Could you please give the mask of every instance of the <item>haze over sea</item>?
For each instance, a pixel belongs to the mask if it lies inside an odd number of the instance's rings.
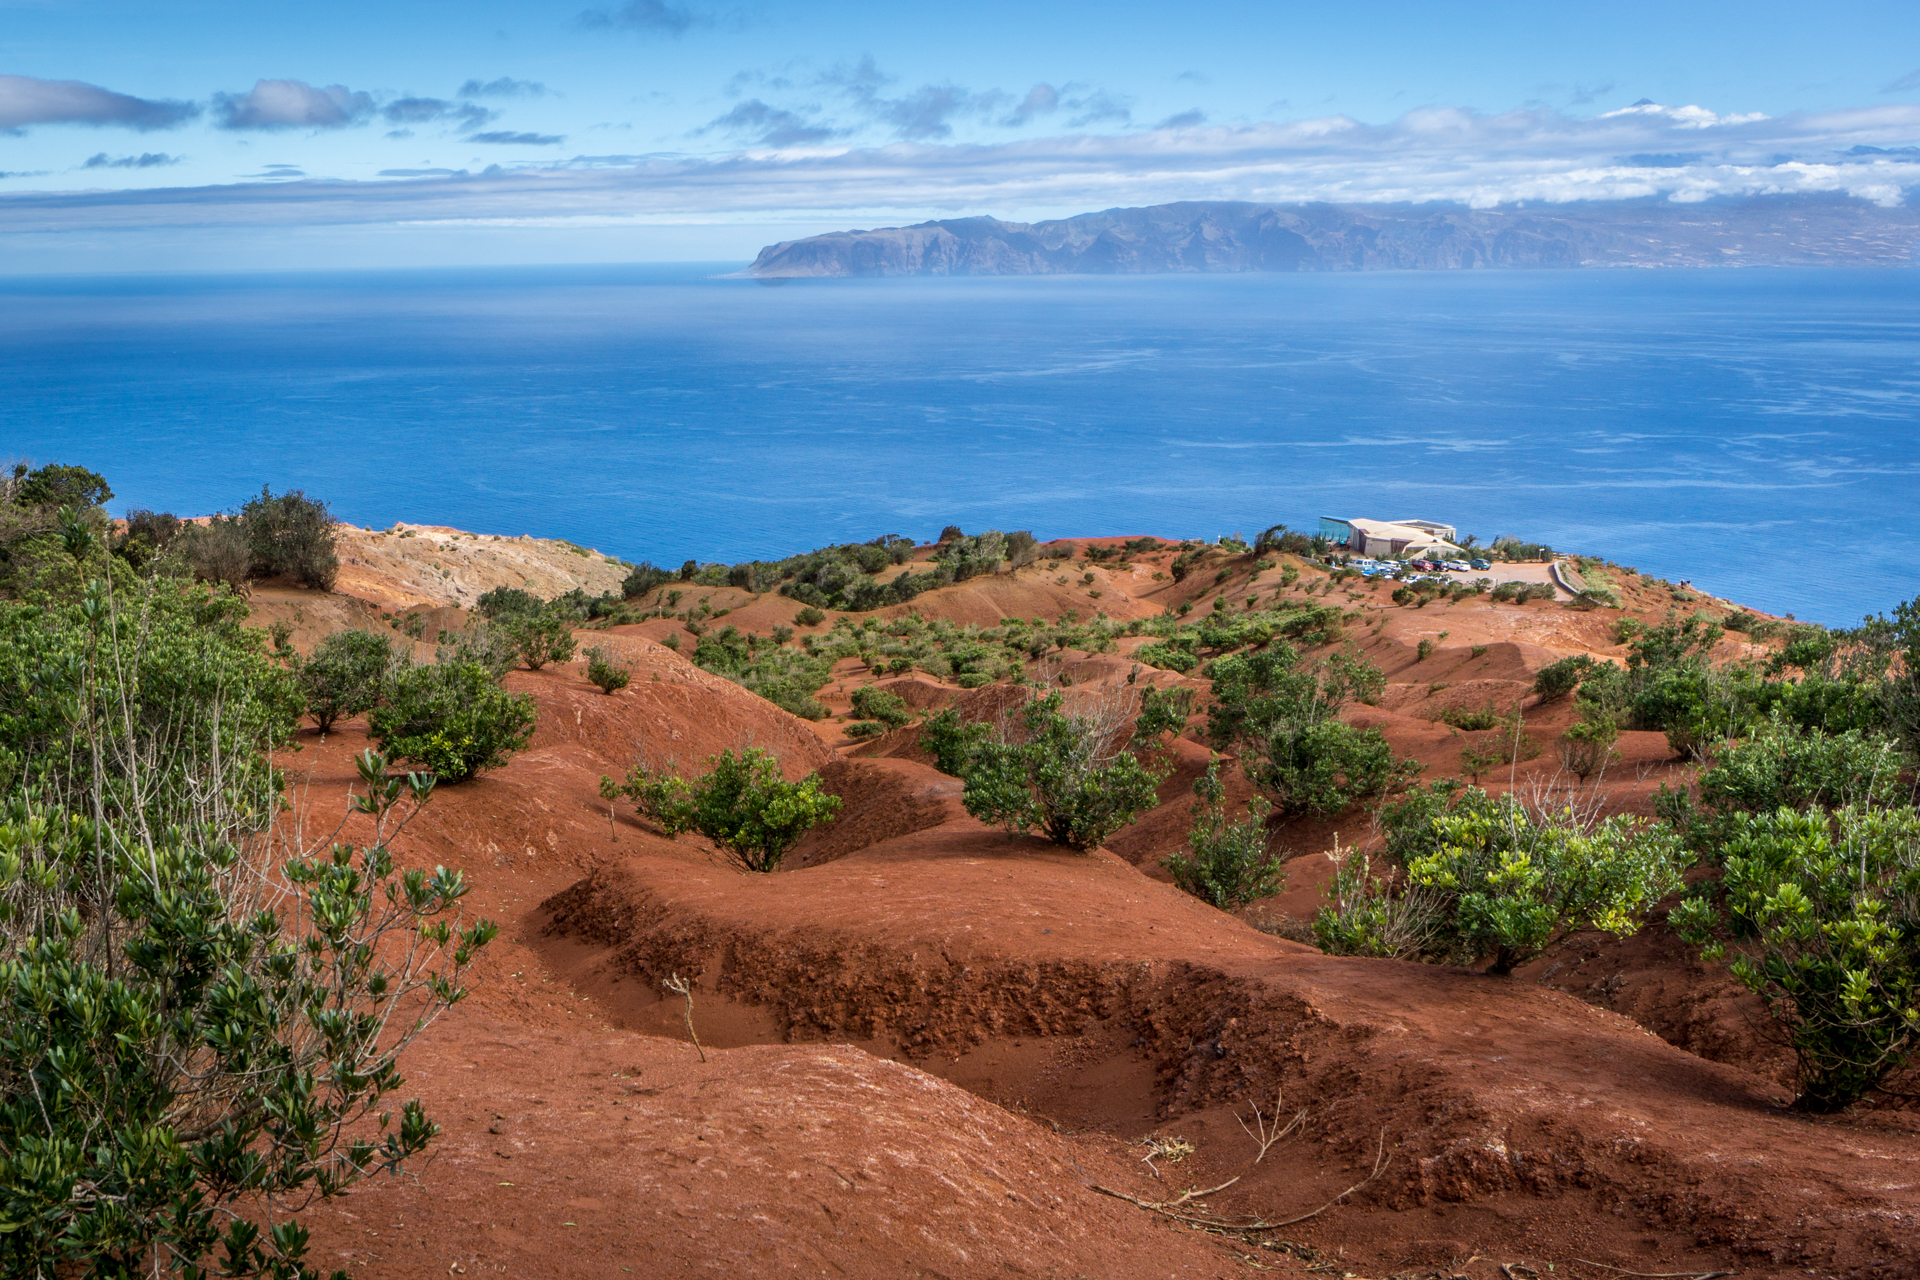
[[[1494,272],[827,281],[774,286],[713,277],[730,265],[0,281],[0,453],[85,464],[109,476],[115,513],[139,506],[195,514],[234,508],[264,483],[324,497],[342,520],[382,527],[399,520],[570,539],[631,560],[766,558],[894,531],[929,540],[942,526],[1030,528],[1042,538],[1127,533],[1206,537],[1281,523],[1311,531],[1319,514],[1441,519],[1488,540],[1504,533],[1605,557],[1770,611],[1841,626],[1920,594],[1911,530],[1920,524],[1920,276],[1911,271]]]

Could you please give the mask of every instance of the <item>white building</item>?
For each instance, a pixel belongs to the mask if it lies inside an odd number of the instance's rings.
[[[1411,519],[1387,521],[1362,518],[1341,519],[1322,516],[1320,520],[1320,534],[1358,554],[1377,557],[1434,558],[1462,556],[1464,552],[1455,544],[1458,534],[1454,526],[1431,521]]]

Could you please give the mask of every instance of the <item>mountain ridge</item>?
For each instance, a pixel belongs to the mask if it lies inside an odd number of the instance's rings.
[[[994,275],[1743,266],[1909,266],[1920,234],[1920,210],[1910,203],[1888,208],[1852,198],[1820,195],[1752,197],[1681,204],[1659,199],[1536,207],[1517,206],[1280,204],[1196,201],[1105,210],[1034,223],[1016,223],[985,216],[930,221],[910,226],[837,232],[766,246],[746,273],[760,279],[895,276]]]

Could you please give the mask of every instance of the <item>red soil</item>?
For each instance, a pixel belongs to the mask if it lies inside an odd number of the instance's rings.
[[[469,906],[504,923],[475,972],[475,995],[430,1030],[409,1060],[410,1083],[446,1127],[435,1157],[405,1179],[371,1185],[314,1213],[317,1261],[368,1277],[448,1275],[1216,1276],[1253,1269],[1500,1279],[1502,1264],[1599,1280],[1609,1271],[1900,1276],[1919,1273],[1920,1137],[1897,1111],[1815,1120],[1782,1110],[1785,1059],[1744,996],[1657,926],[1624,943],[1583,938],[1511,981],[1429,966],[1326,957],[1213,910],[1167,886],[1158,861],[1185,841],[1191,781],[1210,757],[1194,733],[1169,743],[1160,807],[1086,857],[979,826],[960,808],[958,783],[933,771],[912,727],[836,755],[822,734],[650,641],[673,623],[597,633],[635,664],[633,684],[605,697],[566,667],[508,678],[541,703],[537,739],[505,769],[439,793],[398,845],[404,860],[463,868],[476,885]],[[1553,785],[1552,739],[1572,713],[1522,694],[1535,668],[1568,651],[1612,652],[1609,615],[1479,601],[1367,613],[1355,638],[1393,681],[1377,706],[1353,711],[1438,776],[1458,772],[1460,740],[1439,714],[1521,701],[1540,756],[1486,780],[1491,789]],[[752,743],[776,751],[791,777],[817,768],[845,808],[770,877],[739,874],[694,836],[667,841],[598,798],[599,776]],[[1250,920],[1310,919],[1332,864],[1318,854],[1368,840],[1368,818],[1277,826],[1272,841],[1292,857],[1285,893],[1246,912]],[[1032,571],[922,596],[922,614],[983,621],[1062,607]],[[1094,1187],[1155,1201],[1232,1180],[1203,1201],[1217,1214],[1287,1219],[1361,1189],[1299,1225],[1236,1239],[1196,1232]],[[365,730],[355,722],[288,761],[315,819],[340,812]],[[1660,781],[1684,779],[1659,735],[1626,735],[1606,802],[1643,810]],[[885,682],[918,709],[954,702],[983,715],[1011,696],[915,678]],[[1255,1107],[1302,1121],[1262,1158],[1241,1125]],[[1141,610],[1177,601],[1162,556],[1136,561]],[[1072,657],[1075,688],[1123,682],[1126,657]],[[727,620],[768,630],[792,601],[742,600]],[[687,1038],[685,1003],[661,990],[670,974],[689,976],[705,1063]],[[1183,1139],[1193,1152],[1147,1159],[1146,1138]],[[1423,662],[1413,645],[1449,632]],[[1251,794],[1230,768],[1230,799]]]

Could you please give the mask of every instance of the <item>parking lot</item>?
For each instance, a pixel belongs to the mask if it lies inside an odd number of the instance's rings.
[[[1355,557],[1344,562],[1344,567],[1359,569],[1368,578],[1389,578],[1397,574],[1402,582],[1424,577],[1442,581],[1471,583],[1481,579],[1488,579],[1495,585],[1511,581],[1525,584],[1544,583],[1555,587],[1557,596],[1566,598],[1569,594],[1554,581],[1549,562],[1487,562],[1488,568],[1476,569],[1471,561],[1453,563],[1466,563],[1465,569],[1443,568],[1416,569],[1410,563]]]

